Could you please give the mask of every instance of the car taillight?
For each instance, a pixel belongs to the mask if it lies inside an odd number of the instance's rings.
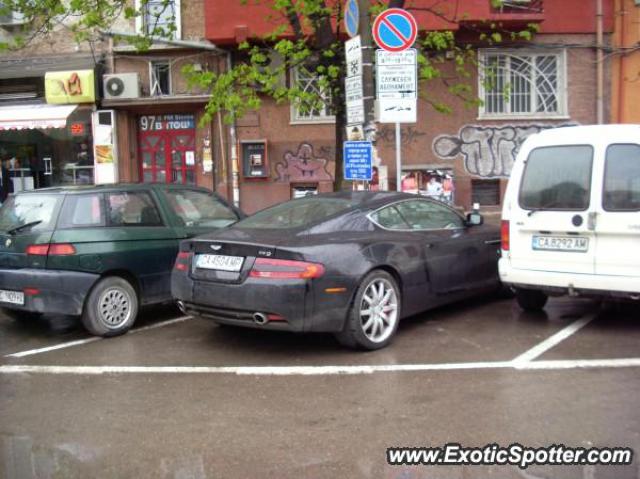
[[[179,252],[176,258],[176,260],[174,265],[174,269],[180,271],[189,271],[189,265],[191,261],[192,253],[188,252]]]
[[[320,264],[300,261],[263,258],[257,258],[250,273],[250,277],[259,278],[282,279],[311,279],[321,277],[325,271],[324,266]]]
[[[49,244],[41,244],[37,245],[28,245],[25,251],[27,255],[34,255],[45,256],[48,254],[49,248]]]
[[[501,223],[501,247],[503,251],[509,251],[510,247],[510,226],[508,220],[503,220]]]
[[[69,255],[73,255],[77,252],[75,248],[72,244],[64,243],[57,244],[51,244],[49,248],[49,255],[59,255],[64,256]]]
[[[27,246],[25,251],[27,255],[48,256],[46,255],[57,256],[61,256],[72,255],[76,254],[76,249],[72,244],[66,243],[56,243],[52,244],[36,244]]]

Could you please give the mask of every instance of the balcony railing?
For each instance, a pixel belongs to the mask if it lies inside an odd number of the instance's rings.
[[[492,13],[501,14],[521,15],[538,14],[543,13],[543,0],[502,0],[501,5],[499,6],[494,6],[492,1]]]

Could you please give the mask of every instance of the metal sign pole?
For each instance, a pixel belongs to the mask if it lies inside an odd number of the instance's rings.
[[[401,132],[400,123],[396,122],[395,127],[396,158],[396,191],[401,191],[401,173],[402,171],[401,167],[402,163],[401,152]]]

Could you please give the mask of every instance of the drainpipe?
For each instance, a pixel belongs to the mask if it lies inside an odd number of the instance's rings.
[[[619,123],[623,123],[625,116],[625,112],[623,111],[625,104],[625,81],[624,77],[625,71],[625,54],[621,54],[618,59],[619,64],[618,65],[619,70],[618,73],[618,93],[617,116],[616,121]],[[624,0],[617,0],[620,7],[619,15],[618,16],[620,24],[619,33],[619,43],[617,46],[623,48],[627,46],[626,41],[626,6]]]
[[[233,203],[236,207],[240,207],[239,171],[237,144],[235,113],[233,111],[233,121],[230,126],[229,130],[230,134],[230,154],[232,178],[232,193]],[[232,70],[232,63],[231,52],[227,52],[227,71]]]
[[[596,19],[597,41],[597,94],[596,98],[597,110],[597,124],[604,124],[604,59],[603,24],[603,4],[602,0],[596,0]]]

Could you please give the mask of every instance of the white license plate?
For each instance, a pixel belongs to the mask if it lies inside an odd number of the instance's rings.
[[[196,267],[200,268],[224,271],[237,272],[241,270],[244,261],[244,257],[221,255],[201,254],[196,257]]]
[[[24,305],[24,293],[15,291],[0,290],[0,302],[13,304]]]
[[[549,236],[548,236],[532,236],[532,248],[535,250],[557,251],[578,252],[587,252],[589,245],[589,239],[582,237]]]

